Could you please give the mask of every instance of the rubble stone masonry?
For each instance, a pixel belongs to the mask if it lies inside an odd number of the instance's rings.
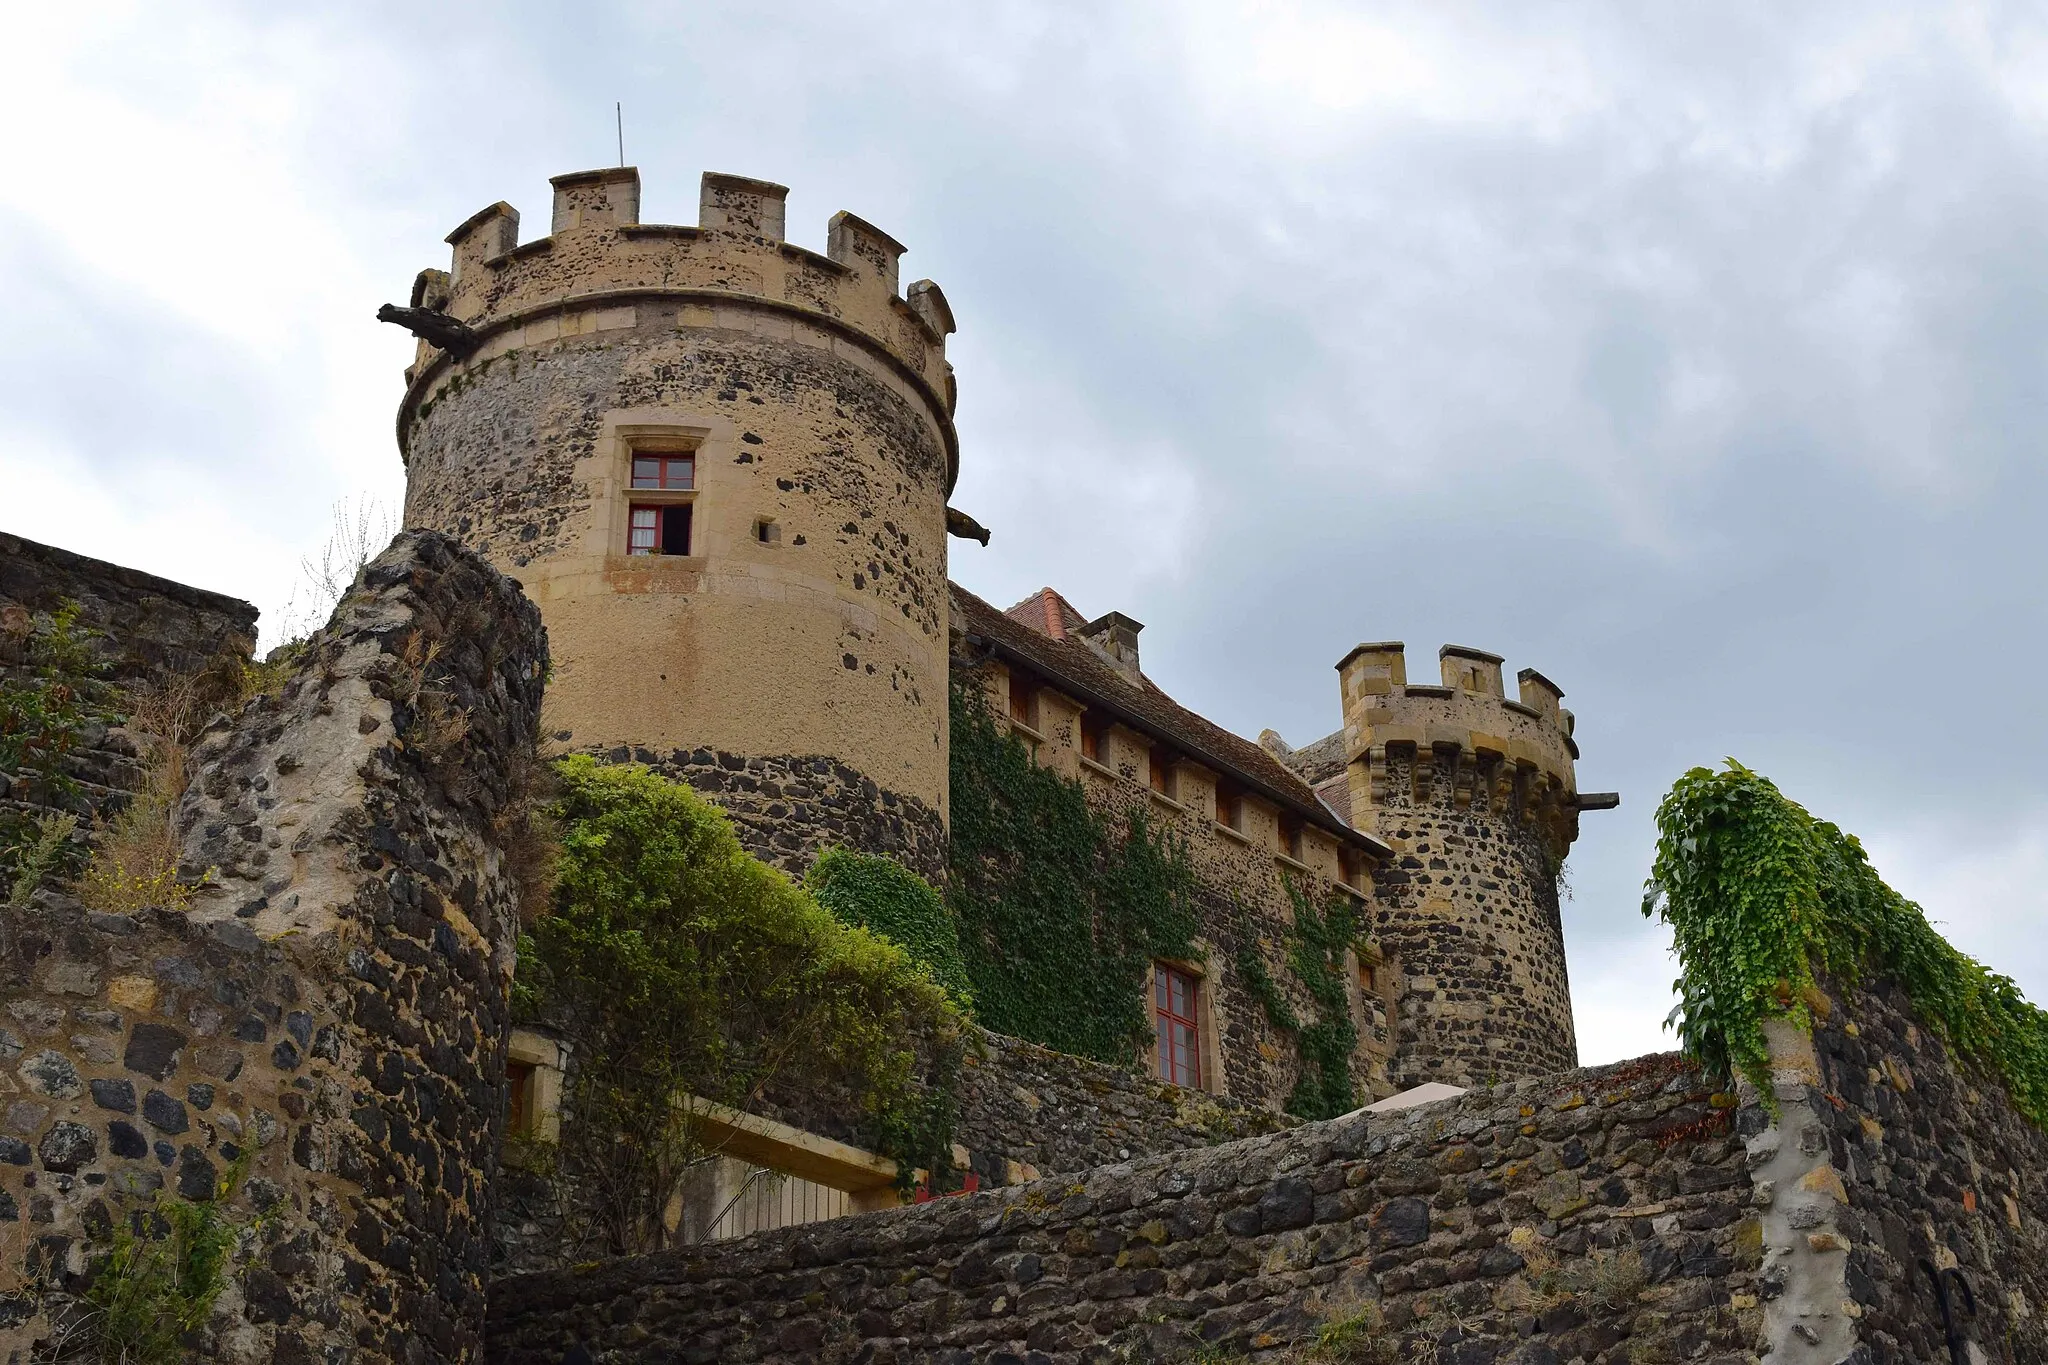
[[[537,613],[513,584],[446,537],[408,532],[368,568],[278,698],[256,698],[200,738],[180,819],[187,871],[207,881],[189,910],[100,915],[47,892],[0,920],[0,1238],[11,1243],[0,1288],[0,1357],[16,1365],[75,1321],[73,1298],[116,1224],[135,1226],[158,1197],[207,1198],[238,1159],[249,1163],[230,1210],[253,1229],[201,1349],[205,1358],[240,1362],[473,1361],[480,1350],[517,902],[507,822],[533,750],[547,652]]]

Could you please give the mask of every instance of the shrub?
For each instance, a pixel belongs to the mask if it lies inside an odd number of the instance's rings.
[[[578,1057],[559,1156],[600,1236],[617,1253],[664,1245],[664,1214],[688,1166],[708,1156],[697,1100],[746,1109],[779,1079],[840,1088],[852,1096],[870,1130],[883,1139],[918,1135],[926,1148],[945,1153],[950,1134],[933,1134],[931,1117],[948,1111],[918,1062],[957,1047],[964,1020],[941,986],[901,948],[861,928],[843,925],[801,888],[741,849],[724,814],[684,786],[633,765],[610,766],[577,755],[560,762],[553,811],[562,842],[551,908],[521,940],[514,1003],[528,1017],[543,1017],[570,1034]],[[928,1152],[891,1151],[905,1171]]]

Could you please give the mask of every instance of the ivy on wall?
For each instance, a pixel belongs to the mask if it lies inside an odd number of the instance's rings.
[[[1269,972],[1248,919],[1240,920],[1240,947],[1234,965],[1250,993],[1257,999],[1271,1024],[1295,1037],[1299,1063],[1296,1083],[1285,1105],[1286,1112],[1307,1120],[1334,1118],[1358,1107],[1349,1067],[1359,1041],[1350,1006],[1345,956],[1357,943],[1360,927],[1356,905],[1334,887],[1320,908],[1290,877],[1284,881],[1295,915],[1286,941],[1289,970],[1316,1005],[1316,1018],[1306,1023],[1296,1013]]]
[[[2048,1014],[2025,1000],[2014,983],[1954,948],[1930,926],[1921,908],[1881,881],[1857,840],[1784,796],[1772,782],[1730,759],[1725,772],[1696,767],[1679,779],[1657,810],[1658,844],[1642,910],[1671,924],[1682,968],[1673,1020],[1686,1051],[1724,1074],[1736,1071],[1771,1094],[1764,1021],[1776,1017],[1811,1023],[1806,997],[1820,972],[1845,982],[1876,970],[1903,986],[1918,1012],[1960,1056],[2000,1078],[2022,1113],[2048,1129]]]
[[[834,847],[823,851],[805,875],[805,888],[842,923],[866,928],[903,948],[915,961],[922,964],[959,1005],[971,1008],[972,993],[954,918],[938,891],[912,871],[889,858]]]
[[[1151,1033],[1143,982],[1153,959],[1191,957],[1197,920],[1193,904],[1194,876],[1186,849],[1166,832],[1154,830],[1141,808],[1111,817],[1091,807],[1080,784],[1040,765],[992,712],[980,690],[956,685],[951,691],[949,903],[957,920],[961,950],[980,1022],[992,1029],[1076,1055],[1116,1064],[1130,1062]]]

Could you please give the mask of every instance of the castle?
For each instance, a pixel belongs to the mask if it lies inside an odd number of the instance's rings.
[[[7,1365],[75,1357],[92,1342],[93,1285],[160,1223],[166,1197],[235,1210],[234,1271],[173,1350],[239,1365],[670,1360],[939,1365],[1429,1359],[1468,1365],[1735,1365],[2041,1358],[2048,1141],[1996,1078],[1959,1060],[1894,979],[1823,980],[1768,1029],[1768,1094],[1669,1054],[1578,1070],[1556,897],[1580,813],[1618,800],[1576,790],[1574,722],[1550,680],[1524,669],[1510,699],[1497,655],[1446,645],[1436,680],[1410,681],[1400,643],[1363,643],[1337,661],[1341,729],[1305,745],[1240,739],[1176,704],[1140,668],[1140,623],[1115,610],[1091,618],[1050,587],[1002,610],[948,581],[947,534],[988,534],[947,502],[959,466],[944,294],[897,280],[898,243],[850,214],[833,218],[823,256],[785,243],[780,186],[706,175],[697,227],[641,225],[635,171],[557,177],[551,235],[524,244],[504,203],[456,229],[452,270],[424,270],[396,320],[421,337],[398,416],[408,528],[370,564],[279,685],[204,726],[172,824],[187,901],[106,913],[30,879],[0,903],[0,1346]],[[650,767],[709,795],[757,857],[797,873],[831,845],[883,855],[938,881],[952,873],[953,795],[976,776],[962,724],[1106,815],[1168,835],[1190,868],[1196,932],[1131,985],[1151,1043],[1108,1061],[985,1032],[962,1080],[952,1146],[967,1194],[896,1209],[903,1171],[802,1106],[711,1114],[726,1144],[675,1251],[586,1262],[549,1225],[550,1172],[520,1165],[511,1140],[572,1125],[577,1040],[513,1023],[524,790],[539,743]],[[0,534],[0,696],[34,674],[36,624],[73,608],[100,634],[123,684],[184,675],[254,644],[248,604]],[[1312,1123],[1280,1113],[1308,1061],[1288,1040],[1313,1003],[1289,972],[1304,921],[1323,912],[1348,924],[1336,1007],[1356,1046],[1338,1062],[1355,1109]],[[141,781],[136,743],[119,725],[82,726],[62,770],[0,771],[0,816],[118,808]],[[743,1201],[756,1170],[782,1173],[775,1200]]]
[[[847,212],[831,218],[823,256],[785,240],[783,186],[706,173],[695,227],[640,223],[638,171],[624,167],[555,177],[550,235],[520,244],[516,210],[492,204],[451,233],[452,268],[420,272],[407,315],[422,335],[398,417],[409,526],[439,529],[478,548],[541,605],[555,662],[549,713],[564,746],[646,763],[707,793],[731,811],[750,850],[798,874],[820,848],[835,843],[896,857],[937,882],[945,866],[949,685],[976,688],[1041,762],[1078,781],[1105,807],[1146,809],[1192,850],[1204,920],[1199,959],[1160,964],[1184,997],[1160,1024],[1183,1032],[1181,1055],[1150,1059],[1161,1077],[1274,1108],[1293,1084],[1259,1008],[1230,968],[1248,934],[1274,944],[1290,915],[1287,880],[1355,896],[1381,955],[1348,971],[1363,1044],[1355,1060],[1359,1090],[1377,1098],[1430,1081],[1463,1085],[1551,1072],[1577,1063],[1556,883],[1582,811],[1614,804],[1576,791],[1572,718],[1551,681],[1528,669],[1509,699],[1498,656],[1454,646],[1440,650],[1441,677],[1409,681],[1401,644],[1362,644],[1338,663],[1342,729],[1296,751],[1271,734],[1253,745],[1174,703],[1140,668],[1139,623],[1118,611],[1089,619],[1050,588],[1002,611],[947,580],[947,534],[976,528],[947,504],[961,460],[945,341],[956,325],[944,293],[930,280],[899,287],[900,243]]]

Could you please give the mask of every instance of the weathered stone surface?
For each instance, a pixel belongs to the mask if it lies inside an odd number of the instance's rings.
[[[66,1251],[33,1259],[27,1284],[0,1287],[29,1303],[0,1333],[1,1360],[61,1326],[87,1263],[158,1194],[209,1199],[238,1157],[250,1163],[232,1210],[243,1220],[267,1209],[255,1249],[263,1274],[228,1290],[206,1332],[201,1355],[238,1361],[372,1359],[467,1362],[480,1351],[493,1165],[502,1121],[506,991],[518,914],[505,841],[532,756],[546,653],[537,613],[511,582],[444,537],[408,532],[370,566],[281,692],[216,721],[195,745],[180,823],[189,872],[213,871],[188,910],[97,916],[46,892],[31,910],[0,912],[0,997],[34,1025],[33,1069],[45,1093],[7,1106],[26,1167],[0,1146],[0,1191]]]
[[[1312,1337],[1319,1321],[1375,1299],[1402,1360],[1737,1360],[1756,1338],[1755,1246],[1732,1111],[1710,1105],[1711,1087],[1674,1057],[1656,1058],[1503,1086],[1388,1116],[1364,1115],[970,1196],[556,1274],[512,1277],[494,1284],[489,1360],[507,1365],[554,1365],[579,1345],[599,1357],[735,1361],[890,1360],[905,1365],[1012,1360],[1064,1365],[1124,1358],[1164,1360],[1200,1341],[1221,1352],[1268,1351]],[[1549,1220],[1533,1196],[1567,1141],[1617,1186],[1616,1199]],[[1678,1190],[1681,1170],[1729,1169],[1735,1180],[1695,1194]],[[1460,1148],[1479,1154],[1471,1172],[1439,1176],[1438,1163]],[[1531,1124],[1540,1114],[1570,1115],[1548,1136]],[[1698,1111],[1707,1122],[1674,1124],[1674,1117]]]

